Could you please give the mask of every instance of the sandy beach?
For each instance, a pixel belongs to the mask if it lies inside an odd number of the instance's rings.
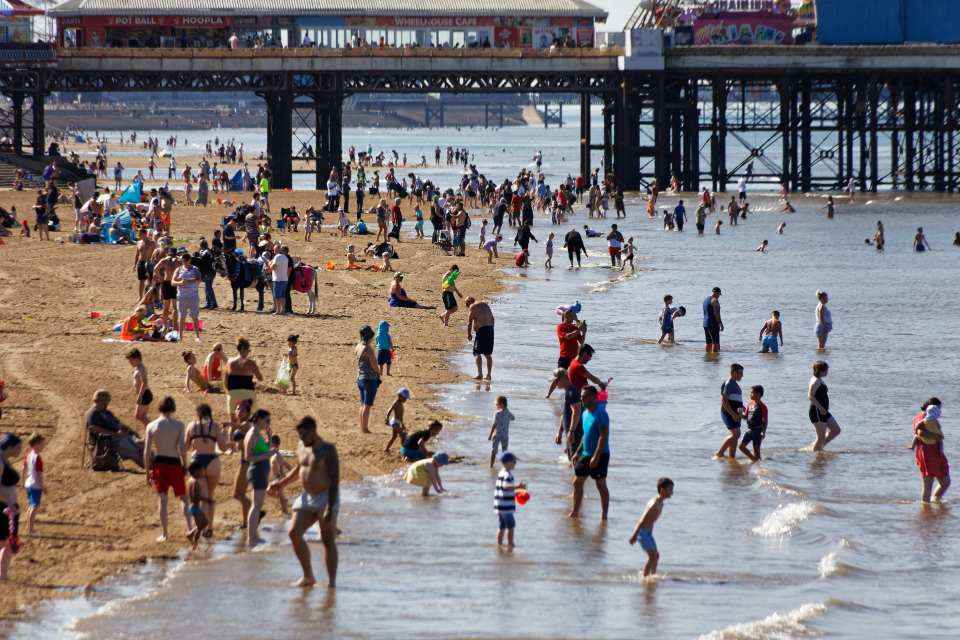
[[[134,421],[131,370],[123,355],[130,344],[104,341],[119,337],[110,328],[130,313],[138,297],[132,246],[77,245],[55,241],[66,233],[53,233],[53,243],[14,237],[0,245],[0,290],[6,303],[0,310],[0,326],[6,340],[0,354],[0,374],[8,392],[0,429],[26,436],[37,430],[49,438],[45,458],[47,490],[35,535],[23,537],[24,546],[12,565],[12,580],[0,586],[0,619],[29,616],[32,605],[43,599],[74,596],[108,576],[147,559],[173,557],[185,544],[177,519],[171,519],[173,539],[164,544],[154,542],[158,532],[157,501],[142,472],[128,462],[122,473],[97,473],[81,467],[84,415],[97,388],[109,389],[114,399],[110,407],[124,423],[144,432]],[[232,357],[236,338],[246,336],[268,383],[273,379],[289,333],[300,334],[300,393],[297,397],[274,394],[269,383],[259,390],[261,405],[271,411],[285,450],[295,449],[294,422],[306,414],[318,418],[323,436],[338,445],[345,480],[389,472],[402,464],[399,456],[382,453],[389,434],[382,422],[394,390],[409,385],[415,398],[407,406],[409,424],[418,428],[434,417],[445,418],[432,403],[433,386],[456,380],[445,359],[466,340],[464,307],[444,329],[433,311],[389,308],[386,303],[390,273],[334,270],[319,273],[318,315],[279,318],[254,312],[249,289],[246,314],[229,312],[229,286],[219,277],[215,285],[221,310],[201,313],[206,325],[202,342],[140,344],[155,396],[172,396],[178,404],[177,418],[187,423],[200,401],[212,404],[215,419],[224,419],[223,397],[184,392],[182,350],[191,349],[202,359],[218,341]],[[410,241],[404,236],[394,267],[405,272],[407,293],[426,304],[440,304],[440,278],[451,262],[459,263],[463,275],[458,283],[465,296],[486,297],[497,290],[501,268],[513,262],[508,250],[493,267],[474,248],[465,259],[436,255],[429,240]],[[358,402],[353,349],[361,325],[376,325],[382,318],[390,321],[398,355],[392,378],[386,378],[370,419],[374,435],[361,435],[357,423]],[[210,237],[228,208],[213,205],[208,208],[176,207],[173,216],[173,235],[177,243],[195,249],[200,236]],[[299,233],[280,236],[294,254],[317,266],[334,259],[342,267],[347,242],[363,243],[363,238],[343,239],[326,229],[307,244]],[[238,503],[228,498],[238,456],[227,455],[218,496],[217,536],[228,535],[239,523]],[[301,210],[323,202],[322,194],[303,191],[271,194],[273,208],[295,205]],[[0,196],[3,207],[16,206],[23,219],[31,209],[34,193],[5,191]],[[306,296],[294,294],[295,311],[306,311]],[[268,501],[268,520],[280,516],[276,504]],[[73,218],[68,206],[60,206],[61,219]]]

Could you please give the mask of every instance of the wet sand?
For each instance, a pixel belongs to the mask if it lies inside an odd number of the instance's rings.
[[[81,467],[84,416],[96,388],[110,389],[114,414],[142,434],[144,428],[133,420],[132,371],[123,356],[130,344],[102,342],[119,336],[110,328],[131,312],[137,296],[132,247],[82,245],[17,238],[17,229],[0,247],[0,291],[7,302],[0,310],[0,331],[5,337],[0,353],[0,374],[8,392],[0,429],[26,435],[38,430],[50,439],[44,455],[47,488],[35,535],[22,537],[24,545],[11,566],[12,580],[0,586],[0,618],[23,617],[38,600],[74,596],[101,579],[147,559],[171,557],[185,545],[179,516],[171,514],[171,541],[158,544],[157,501],[142,472],[128,461],[122,473],[97,473]],[[465,306],[444,329],[433,311],[388,308],[386,301],[391,274],[337,270],[319,273],[318,315],[279,318],[255,312],[256,290],[247,290],[247,313],[229,312],[230,290],[223,278],[215,282],[220,311],[201,311],[205,326],[202,344],[140,343],[155,398],[171,395],[178,403],[177,419],[190,421],[195,404],[209,402],[218,421],[224,418],[224,396],[184,392],[182,350],[193,350],[201,361],[215,342],[222,342],[229,357],[237,337],[247,336],[267,382],[258,392],[261,405],[271,411],[285,450],[295,449],[294,423],[305,414],[317,417],[323,436],[337,443],[346,480],[382,474],[402,465],[398,455],[382,453],[389,435],[382,421],[396,388],[409,385],[415,398],[407,404],[407,424],[418,429],[433,417],[447,417],[433,405],[434,387],[463,377],[448,366],[447,356],[465,343]],[[436,255],[428,239],[409,242],[405,235],[414,228],[412,208],[408,207],[396,269],[404,271],[407,293],[426,304],[440,304],[440,279],[449,264],[457,262],[463,274],[458,283],[463,294],[481,298],[497,291],[501,268],[513,263],[508,249],[493,267],[472,247],[465,259]],[[385,378],[371,416],[372,435],[360,434],[357,422],[358,397],[353,349],[361,325],[376,326],[381,319],[390,321],[398,355],[393,376]],[[300,234],[280,235],[291,251],[317,266],[334,259],[342,267],[347,243],[366,245],[363,237],[342,239],[325,229],[306,244]],[[175,208],[172,231],[177,243],[196,248],[200,236],[210,237],[228,208]],[[270,392],[287,334],[300,333],[300,395],[286,396]],[[238,456],[227,454],[217,498],[217,536],[227,536],[239,523],[239,505],[229,498]],[[295,204],[299,210],[323,204],[322,193],[305,191],[272,194],[273,209]],[[32,192],[0,192],[2,207],[16,206],[22,218],[32,219]],[[306,295],[293,294],[296,312],[306,311]],[[268,519],[280,515],[274,502],[268,501]],[[61,219],[72,219],[70,207],[60,206]],[[99,311],[101,319],[90,319],[90,311]],[[149,418],[157,417],[154,403]]]

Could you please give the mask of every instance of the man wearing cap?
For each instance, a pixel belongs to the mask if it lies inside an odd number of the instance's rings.
[[[273,276],[273,294],[275,305],[274,315],[282,315],[286,313],[286,297],[289,280],[289,273],[290,261],[288,256],[289,252],[288,247],[284,246],[280,250],[273,258],[268,267]]]
[[[610,458],[609,439],[609,418],[604,407],[597,402],[597,388],[588,385],[582,388],[582,424],[583,432],[582,443],[578,452],[579,456],[574,465],[575,478],[573,484],[573,505],[569,518],[578,518],[583,497],[583,486],[588,476],[594,479],[601,499],[601,519],[606,522],[609,505],[609,493],[606,483],[607,472]]]
[[[93,400],[94,405],[86,412],[85,419],[86,428],[93,436],[104,436],[110,439],[111,446],[122,459],[132,461],[142,468],[144,460],[143,452],[144,444],[132,429],[121,423],[108,408],[112,395],[106,390],[102,389],[95,392]]]
[[[495,321],[492,311],[486,302],[478,302],[471,296],[466,299],[466,304],[469,310],[467,325],[467,337],[474,340],[473,349],[478,373],[474,380],[484,380],[482,362],[485,357],[487,365],[487,371],[486,380],[491,380],[492,368],[492,354],[494,346],[494,327]]]
[[[285,477],[272,483],[269,488],[273,490],[281,489],[298,478],[304,490],[292,505],[293,517],[290,524],[289,535],[295,554],[303,569],[303,577],[293,586],[310,587],[317,583],[312,570],[310,549],[302,536],[318,522],[324,547],[329,588],[335,588],[338,563],[338,551],[336,545],[336,520],[339,507],[339,484],[340,476],[338,455],[334,445],[323,440],[318,433],[316,421],[311,417],[305,417],[295,426],[300,440],[297,453],[298,463]]]
[[[705,336],[705,351],[708,353],[719,353],[720,349],[720,334],[724,329],[721,317],[719,298],[722,290],[718,287],[714,287],[712,291],[712,295],[704,299],[703,304],[703,324]]]

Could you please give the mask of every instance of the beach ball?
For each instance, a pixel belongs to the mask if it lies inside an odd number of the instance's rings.
[[[528,491],[524,489],[520,489],[515,492],[515,497],[518,504],[523,505],[527,503],[530,499],[530,495]]]

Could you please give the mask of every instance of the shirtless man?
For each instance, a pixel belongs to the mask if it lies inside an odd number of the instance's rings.
[[[772,313],[771,318],[765,321],[761,328],[758,340],[762,343],[762,353],[779,353],[779,347],[783,345],[782,327],[780,319],[780,312],[775,309]]]
[[[177,289],[171,282],[174,274],[179,265],[175,248],[169,247],[166,251],[166,255],[155,264],[154,271],[154,281],[159,284],[163,307],[162,312],[163,321],[165,326],[176,326],[177,319],[176,314],[176,307]]]
[[[185,429],[183,423],[172,417],[176,409],[174,400],[170,397],[164,397],[159,406],[161,416],[147,425],[145,434],[144,451],[144,465],[148,487],[152,486],[159,495],[159,513],[161,529],[161,536],[156,539],[159,543],[168,539],[168,490],[173,489],[175,496],[181,500],[187,531],[192,529],[186,496],[185,477],[186,458]]]
[[[136,246],[136,251],[134,265],[134,270],[136,271],[139,284],[139,290],[138,299],[142,298],[152,273],[152,257],[156,248],[156,242],[150,237],[146,229],[141,228],[139,232],[139,239]]]
[[[336,543],[336,519],[339,506],[339,459],[334,445],[323,440],[317,432],[316,421],[310,417],[305,417],[297,424],[296,429],[301,442],[298,447],[298,464],[283,478],[270,484],[270,490],[279,490],[299,478],[303,491],[293,504],[293,515],[289,531],[289,536],[295,553],[303,571],[303,578],[293,585],[301,587],[310,587],[316,584],[311,563],[311,554],[303,535],[315,522],[319,524],[325,556],[329,588],[335,588],[338,559]]]
[[[465,302],[469,310],[467,325],[467,340],[474,339],[473,351],[476,361],[478,374],[474,379],[479,380],[484,379],[482,361],[485,356],[487,367],[486,380],[491,380],[492,368],[492,355],[494,344],[494,316],[487,302],[478,302],[472,297],[468,297]],[[472,337],[475,331],[476,339]]]

